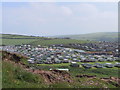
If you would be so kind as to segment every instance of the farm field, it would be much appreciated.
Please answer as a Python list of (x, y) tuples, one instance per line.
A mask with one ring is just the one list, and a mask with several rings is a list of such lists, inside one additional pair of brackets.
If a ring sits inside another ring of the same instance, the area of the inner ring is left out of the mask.
[(15, 45), (26, 44), (30, 43), (34, 41), (38, 41), (35, 39), (3, 39), (2, 41), (2, 45)]
[(77, 43), (90, 43), (87, 41), (81, 40), (67, 39), (55, 39), (51, 40), (41, 40), (35, 41), (31, 43), (28, 43), (35, 46), (36, 45), (42, 45), (46, 46), (56, 44), (64, 44)]
[(55, 39), (51, 38), (39, 37), (28, 36), (18, 35), (4, 34), (0, 36), (1, 37), (0, 41), (2, 41), (2, 45), (17, 45), (26, 44), (30, 44), (36, 46), (37, 45), (41, 45), (46, 46), (56, 44), (63, 44), (78, 43), (89, 43), (90, 41), (81, 40), (67, 39)]

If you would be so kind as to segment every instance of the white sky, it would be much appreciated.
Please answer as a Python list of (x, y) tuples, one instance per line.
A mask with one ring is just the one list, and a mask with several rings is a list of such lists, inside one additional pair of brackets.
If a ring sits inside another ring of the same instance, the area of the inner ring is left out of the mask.
[(21, 34), (36, 35), (43, 36), (58, 35), (77, 34), (85, 33), (102, 32), (117, 32), (118, 30), (118, 6), (117, 2), (90, 2), (92, 3), (86, 2), (75, 2), (77, 3), (69, 2), (51, 2), (47, 3), (39, 2), (18, 2), (20, 3), (12, 2), (11, 3), (5, 2), (7, 3), (2, 3), (2, 14), (0, 15), (3, 15), (2, 20), (3, 21), (2, 23), (3, 29), (1, 33), (8, 33)]

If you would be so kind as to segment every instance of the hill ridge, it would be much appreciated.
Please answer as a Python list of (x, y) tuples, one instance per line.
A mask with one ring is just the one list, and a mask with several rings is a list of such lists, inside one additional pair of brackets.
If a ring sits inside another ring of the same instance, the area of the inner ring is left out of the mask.
[(78, 34), (74, 35), (76, 34), (72, 35), (64, 35), (52, 36), (55, 37), (60, 38), (67, 37), (72, 39), (83, 40), (88, 40), (101, 41), (117, 41), (118, 40), (118, 36), (120, 33), (118, 32), (95, 32), (97, 33), (92, 33), (82, 34)]

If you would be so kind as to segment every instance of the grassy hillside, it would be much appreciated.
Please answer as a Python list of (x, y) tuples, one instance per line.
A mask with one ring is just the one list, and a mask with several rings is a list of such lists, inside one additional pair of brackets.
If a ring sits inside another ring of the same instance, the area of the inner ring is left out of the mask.
[[(43, 79), (40, 75), (32, 74), (31, 72), (27, 72), (22, 68), (18, 65), (15, 65), (8, 61), (7, 63), (7, 61), (3, 61), (3, 76), (2, 78), (3, 88), (105, 88), (103, 87), (115, 88), (115, 86), (109, 83), (103, 81), (98, 78), (94, 79), (93, 77), (93, 79), (85, 78), (74, 78), (74, 82), (70, 83), (66, 82), (62, 82), (49, 84), (46, 84)], [(76, 75), (76, 69), (75, 68), (74, 72), (70, 72), (74, 75)], [(94, 84), (90, 84), (91, 81)], [(80, 70), (78, 71), (77, 72), (81, 72)], [(98, 85), (95, 85), (96, 84)]]
[(1, 37), (0, 40), (2, 40), (2, 45), (14, 45), (27, 44), (38, 45), (38, 44), (42, 45), (46, 45), (47, 47), (47, 45), (56, 44), (62, 44), (77, 43), (85, 43), (89, 41), (78, 40), (70, 39), (57, 39), (53, 38), (39, 37), (30, 36), (18, 35), (4, 34), (0, 36)]
[(5, 88), (35, 88), (46, 87), (42, 84), (44, 83), (41, 77), (38, 75), (33, 74), (29, 72), (27, 72), (21, 68), (18, 64), (18, 66), (14, 64), (14, 66), (11, 62), (7, 61), (9, 62), (6, 61), (3, 61), (3, 69), (2, 73), (3, 71), (2, 76), (2, 85), (3, 83), (2, 87)]
[[(71, 77), (72, 82), (63, 81), (57, 82), (57, 81), (53, 76), (48, 78), (54, 80), (54, 83), (46, 83), (45, 81), (46, 77), (50, 74), (46, 73), (42, 75), (40, 74), (35, 74), (31, 72), (26, 71), (26, 69), (25, 68), (20, 65), (22, 64), (14, 63), (14, 62), (16, 59), (11, 56), (13, 54), (9, 54), (3, 53), (5, 57), (5, 59), (1, 62), (3, 63), (2, 68), (2, 84), (3, 88), (116, 88), (116, 82), (110, 81), (112, 82), (107, 82), (100, 79), (100, 77), (107, 77), (112, 76), (117, 77), (117, 69), (92, 69), (74, 68), (70, 67), (66, 64), (56, 65), (40, 65), (40, 67), (38, 67), (46, 72), (52, 72), (47, 70), (50, 68), (60, 68), (65, 67), (70, 69), (70, 77)], [(83, 78), (76, 77), (76, 75), (80, 75), (82, 74), (93, 75), (97, 75), (97, 77), (96, 78), (92, 78), (82, 77)], [(21, 60), (23, 59), (21, 56), (20, 61)], [(61, 77), (61, 79), (63, 78), (65, 77)], [(58, 75), (54, 75), (57, 76), (58, 78)], [(19, 57), (20, 57), (20, 56), (16, 56)], [(65, 74), (68, 75), (69, 75), (69, 74)], [(25, 60), (25, 57), (24, 59)]]
[(118, 33), (116, 32), (102, 32), (98, 33), (94, 33), (86, 34), (72, 35), (68, 35), (54, 36), (57, 37), (70, 37), (71, 39), (84, 40), (89, 40), (102, 41), (117, 41), (118, 39)]

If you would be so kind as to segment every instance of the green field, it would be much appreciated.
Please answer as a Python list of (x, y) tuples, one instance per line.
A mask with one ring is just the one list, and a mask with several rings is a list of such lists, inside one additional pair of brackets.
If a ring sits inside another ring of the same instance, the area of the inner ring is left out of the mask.
[(2, 39), (2, 45), (15, 45), (28, 44), (34, 41), (38, 41), (35, 39)]
[(63, 44), (76, 43), (87, 43), (88, 41), (77, 40), (71, 39), (55, 39), (51, 40), (41, 40), (35, 41), (30, 44), (35, 45), (40, 45), (38, 44), (42, 45), (46, 45), (45, 46), (49, 45), (58, 44)]
[(1, 35), (2, 38), (0, 40), (3, 42), (0, 44), (5, 45), (18, 45), (25, 44), (38, 45), (42, 45), (46, 46), (54, 44), (62, 44), (77, 43), (89, 43), (90, 41), (81, 40), (67, 39), (56, 39), (52, 38), (40, 37), (27, 36), (19, 35), (14, 35), (5, 34)]

